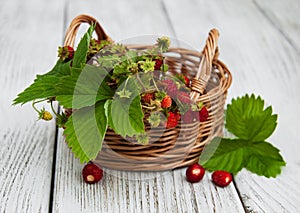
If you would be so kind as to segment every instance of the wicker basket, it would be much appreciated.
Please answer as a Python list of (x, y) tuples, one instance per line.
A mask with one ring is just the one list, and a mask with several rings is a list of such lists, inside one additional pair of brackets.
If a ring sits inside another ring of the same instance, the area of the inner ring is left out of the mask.
[[(197, 102), (202, 102), (207, 108), (209, 112), (209, 117), (207, 121), (199, 123), (185, 124), (179, 123), (176, 128), (166, 129), (163, 127), (151, 128), (146, 125), (146, 129), (149, 133), (151, 139), (149, 145), (141, 145), (127, 140), (123, 138), (109, 129), (106, 134), (101, 150), (94, 162), (104, 167), (121, 170), (150, 171), (168, 170), (189, 165), (198, 161), (199, 156), (205, 145), (211, 141), (215, 136), (221, 136), (223, 132), (224, 106), (228, 89), (231, 83), (232, 79), (231, 75), (225, 64), (218, 60), (219, 53), (217, 43), (219, 34), (216, 29), (212, 29), (209, 33), (209, 35), (202, 53), (186, 49), (178, 48), (170, 48), (168, 53), (165, 56), (165, 60), (169, 67), (169, 71), (174, 74), (181, 73), (192, 79), (191, 90), (191, 99)], [(99, 40), (112, 40), (106, 34), (98, 22), (92, 17), (85, 15), (80, 15), (72, 21), (67, 31), (65, 39), (65, 45), (74, 46), (75, 39), (79, 26), (83, 23), (96, 23), (96, 28), (95, 30)], [(130, 49), (144, 49), (150, 46), (146, 45), (126, 45)]]

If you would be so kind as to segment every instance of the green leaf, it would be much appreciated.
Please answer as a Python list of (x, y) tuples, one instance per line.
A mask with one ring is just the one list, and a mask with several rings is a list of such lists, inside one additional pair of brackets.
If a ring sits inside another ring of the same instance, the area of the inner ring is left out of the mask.
[(108, 111), (107, 113), (112, 116), (110, 117), (109, 118), (109, 123), (111, 128), (118, 134), (119, 134), (124, 137), (129, 136), (131, 137), (136, 134), (142, 133), (144, 132), (144, 128), (143, 117), (144, 117), (140, 101), (140, 97), (139, 95), (134, 98), (134, 99), (130, 98), (130, 99), (119, 98), (113, 99), (109, 105)]
[(58, 95), (58, 91), (57, 91), (55, 86), (59, 81), (60, 76), (70, 75), (71, 70), (70, 66), (70, 62), (66, 63), (63, 63), (59, 60), (53, 68), (52, 70), (47, 73), (43, 75), (38, 75), (34, 81), (34, 83), (32, 84), (21, 93), (20, 93), (16, 99), (14, 99), (13, 104), (23, 104), (33, 100), (46, 98), (51, 97)]
[(60, 77), (69, 75), (71, 74), (70, 67), (70, 63), (72, 62), (63, 62), (63, 61), (59, 59), (56, 63), (52, 70), (45, 74), (39, 75), (36, 76), (36, 81), (42, 79), (43, 77), (52, 76)]
[(207, 145), (200, 156), (199, 163), (203, 165), (203, 167), (209, 170), (223, 170), (227, 171), (231, 173), (235, 173), (239, 172), (243, 167), (254, 173), (258, 175), (262, 175), (266, 177), (275, 177), (281, 173), (281, 167), (286, 165), (282, 157), (279, 153), (279, 150), (267, 142), (251, 142), (240, 139), (233, 139), (215, 138), (211, 143)]
[(234, 99), (232, 101), (227, 107), (226, 122), (226, 128), (232, 133), (236, 136), (241, 139), (253, 141), (263, 141), (267, 139), (271, 135), (275, 129), (277, 124), (277, 115), (272, 113), (272, 108), (271, 106), (264, 109), (264, 101), (258, 95), (257, 99), (254, 95), (249, 96), (247, 95), (240, 98)]
[(115, 129), (112, 118), (112, 114), (111, 107), (112, 101), (113, 100), (109, 99), (107, 100), (106, 101), (104, 106), (105, 110), (105, 114), (108, 120), (108, 125), (111, 129), (115, 130)]
[(59, 94), (56, 99), (60, 102), (60, 104), (66, 108), (72, 108), (76, 109), (81, 108), (86, 106), (90, 106), (94, 105), (97, 101), (104, 100), (112, 97), (114, 93), (111, 89), (107, 84), (105, 80), (108, 75), (107, 71), (99, 67), (86, 64), (80, 74), (80, 75), (75, 74), (65, 77), (61, 78), (59, 84), (57, 84), (56, 88)]
[(101, 149), (103, 140), (107, 129), (107, 119), (104, 107), (105, 101), (100, 101), (94, 106), (82, 108), (74, 112), (66, 124), (66, 128), (64, 132), (68, 145), (72, 150), (75, 156), (75, 157), (79, 158), (81, 163), (87, 162), (93, 159), (95, 159), (98, 153)]
[(109, 125), (116, 133), (124, 137), (128, 136), (132, 137), (132, 136), (140, 133), (144, 133), (144, 125), (143, 121), (144, 115), (142, 109), (138, 86), (133, 78), (129, 78), (119, 87), (119, 91), (125, 89), (129, 89), (132, 93), (129, 98), (122, 98), (117, 95), (115, 95), (114, 99), (108, 102), (106, 106), (107, 110), (106, 114), (108, 115)]
[(247, 156), (247, 149), (248, 145), (247, 141), (245, 141), (238, 139), (223, 139), (218, 137), (213, 139), (210, 144), (206, 145), (200, 157), (199, 162), (205, 168), (209, 170), (224, 170), (232, 173), (236, 173), (240, 171), (244, 167), (245, 163), (245, 156)]
[(77, 47), (76, 51), (75, 52), (73, 60), (72, 67), (81, 69), (86, 63), (91, 37), (96, 25), (94, 24), (92, 24), (84, 35)]
[(281, 155), (279, 154), (279, 150), (268, 142), (257, 142), (253, 144), (249, 147), (249, 151), (251, 154), (247, 160), (247, 163), (246, 168), (250, 171), (259, 175), (262, 175), (269, 178), (270, 177), (275, 177), (279, 174), (281, 173), (281, 167), (286, 165)]

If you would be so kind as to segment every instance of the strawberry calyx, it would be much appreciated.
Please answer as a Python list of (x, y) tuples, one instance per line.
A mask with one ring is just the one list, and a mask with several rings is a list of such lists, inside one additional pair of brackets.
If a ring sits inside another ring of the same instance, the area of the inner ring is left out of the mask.
[(59, 47), (58, 50), (58, 57), (63, 61), (68, 61), (72, 59), (73, 59), (74, 53), (75, 53), (74, 49), (70, 46), (62, 46), (64, 47)]

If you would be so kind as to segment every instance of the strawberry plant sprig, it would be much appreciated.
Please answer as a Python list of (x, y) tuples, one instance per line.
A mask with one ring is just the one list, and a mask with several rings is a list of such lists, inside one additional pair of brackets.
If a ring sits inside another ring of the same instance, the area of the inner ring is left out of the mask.
[(232, 100), (232, 101), (227, 107), (226, 118), (226, 122), (225, 126), (229, 132), (236, 136), (236, 138), (216, 138), (207, 145), (201, 155), (199, 161), (205, 168), (213, 171), (218, 170), (224, 170), (235, 174), (244, 168), (258, 175), (268, 177), (275, 177), (281, 173), (281, 167), (286, 165), (286, 164), (279, 152), (279, 150), (270, 143), (266, 141), (274, 131), (277, 125), (277, 115), (272, 113), (272, 107), (270, 106), (264, 109), (264, 102), (259, 95), (258, 97), (252, 94), (251, 96), (247, 95)]
[[(121, 44), (114, 44), (108, 41), (99, 41), (91, 37), (95, 27), (93, 23), (79, 43), (75, 51), (71, 46), (59, 47), (59, 58), (52, 70), (45, 74), (37, 76), (33, 83), (14, 99), (14, 104), (24, 104), (31, 101), (35, 103), (44, 101), (49, 102), (58, 126), (64, 128), (64, 133), (68, 145), (81, 162), (87, 162), (95, 158), (101, 149), (106, 132), (108, 128), (125, 138), (134, 138), (138, 143), (147, 144), (150, 138), (146, 131), (144, 121), (147, 120), (152, 127), (164, 126), (166, 128), (175, 128), (184, 113), (192, 109), (197, 113), (188, 121), (182, 120), (189, 123), (199, 121), (199, 110), (189, 99), (189, 80), (186, 76), (168, 77), (167, 72), (169, 67), (165, 64), (163, 54), (169, 49), (170, 39), (166, 37), (159, 38), (155, 44), (147, 49), (141, 50), (129, 49)], [(50, 120), (50, 113), (43, 109), (39, 110), (33, 105), (34, 109), (39, 113), (39, 117), (45, 120)], [(55, 100), (65, 109), (56, 111), (53, 106)]]

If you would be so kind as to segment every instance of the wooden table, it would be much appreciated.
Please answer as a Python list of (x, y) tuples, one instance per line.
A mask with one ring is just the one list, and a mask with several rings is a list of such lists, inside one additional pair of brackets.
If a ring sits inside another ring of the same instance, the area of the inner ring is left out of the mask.
[[(141, 212), (299, 212), (300, 198), (300, 157), (299, 153), (300, 145), (300, 98), (299, 94), (300, 86), (300, 2), (296, 0), (249, 1), (233, 0), (214, 1), (198, 0), (183, 1), (177, 0), (159, 0), (147, 1), (137, 0), (125, 1), (121, 0), (99, 1), (60, 0), (44, 1), (31, 0), (23, 1), (12, 0), (6, 1), (0, 0), (0, 83), (1, 87), (0, 106), (0, 151), (1, 155), (0, 168), (0, 212)], [(57, 130), (55, 122), (36, 122), (36, 115), (29, 104), (22, 106), (11, 106), (12, 100), (22, 90), (30, 84), (37, 73), (45, 73), (55, 63), (57, 47), (62, 44), (64, 33), (72, 18), (81, 13), (90, 14), (98, 19), (112, 38), (117, 41), (135, 36), (149, 34), (161, 34), (177, 38), (186, 42), (196, 49), (201, 50), (209, 30), (214, 27), (218, 28), (221, 34), (219, 45), (222, 60), (229, 66), (234, 80), (229, 92), (228, 102), (231, 98), (248, 93), (254, 93), (262, 96), (268, 105), (272, 104), (275, 112), (279, 114), (279, 123), (276, 131), (269, 140), (280, 149), (287, 163), (281, 175), (275, 179), (269, 179), (252, 174), (244, 170), (234, 177), (234, 183), (225, 188), (215, 187), (211, 182), (209, 172), (200, 183), (190, 184), (185, 179), (185, 169), (157, 173), (106, 171), (102, 181), (94, 185), (85, 184), (81, 177), (82, 165), (72, 155), (63, 140), (61, 130)]]

